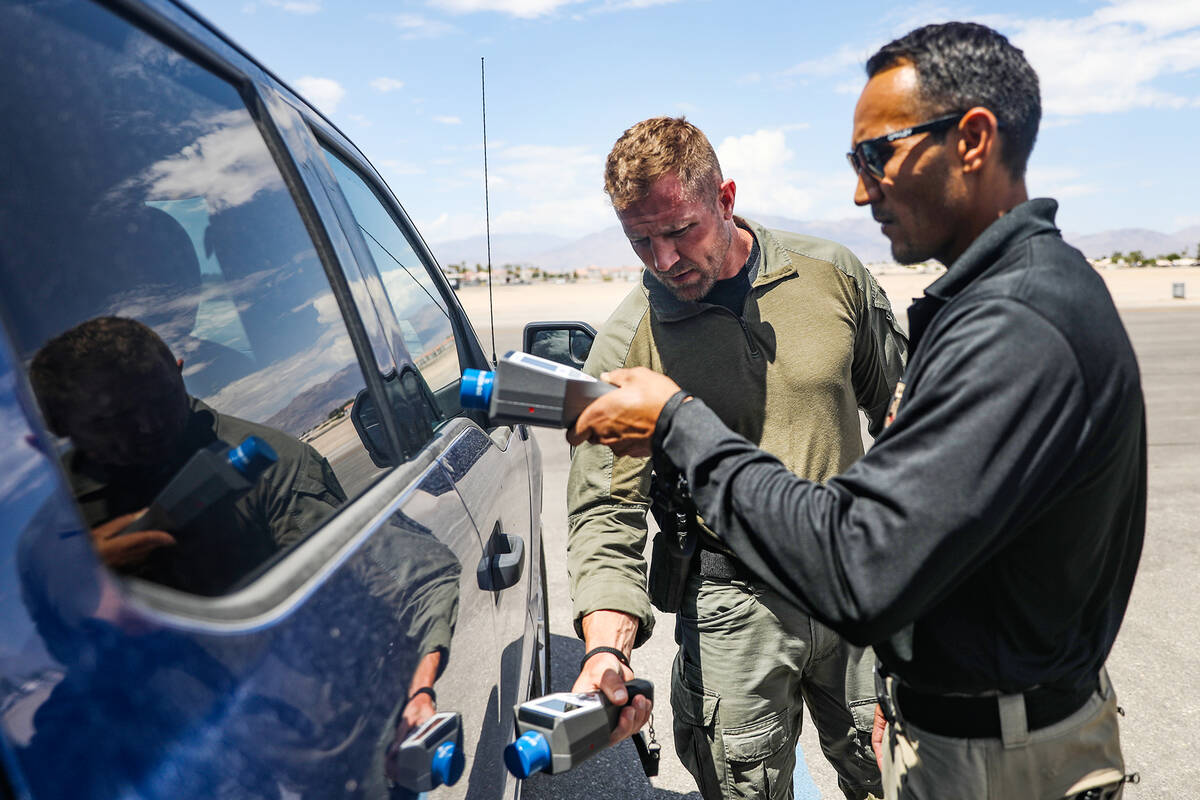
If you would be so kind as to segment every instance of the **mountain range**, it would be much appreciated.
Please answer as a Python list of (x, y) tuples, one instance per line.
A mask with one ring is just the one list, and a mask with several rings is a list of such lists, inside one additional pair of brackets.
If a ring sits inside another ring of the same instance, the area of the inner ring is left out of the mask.
[[(551, 271), (565, 271), (595, 266), (603, 268), (639, 266), (620, 227), (615, 225), (576, 239), (550, 235), (528, 234), (505, 234), (492, 236), (492, 261), (494, 265), (525, 264)], [(1147, 257), (1172, 253), (1195, 256), (1200, 245), (1200, 224), (1169, 234), (1147, 229), (1118, 229), (1089, 234), (1064, 233), (1064, 238), (1090, 258), (1101, 258), (1117, 251), (1141, 250)], [(873, 220), (856, 218), (833, 221), (804, 221), (769, 215), (753, 215), (753, 219), (769, 227), (800, 232), (836, 241), (847, 246), (866, 263), (891, 262), (890, 245)], [(477, 264), (486, 264), (486, 239), (482, 236), (431, 243), (431, 248), (442, 266), (463, 263), (469, 268)]]

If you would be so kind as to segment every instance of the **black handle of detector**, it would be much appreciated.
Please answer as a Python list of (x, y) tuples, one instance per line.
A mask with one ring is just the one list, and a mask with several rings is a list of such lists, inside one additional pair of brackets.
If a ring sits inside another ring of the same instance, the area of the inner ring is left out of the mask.
[[(631, 736), (643, 770), (647, 777), (656, 777), (659, 771), (660, 747), (652, 738), (648, 743), (644, 732), (638, 731)], [(635, 678), (625, 683), (628, 694), (628, 702), (632, 702), (635, 697), (641, 695), (647, 697), (652, 703), (654, 698), (654, 686), (649, 680)]]
[(627, 704), (639, 695), (647, 697), (652, 703), (654, 699), (654, 689), (653, 684), (649, 680), (638, 678), (634, 678), (627, 682), (626, 685), (628, 696)]

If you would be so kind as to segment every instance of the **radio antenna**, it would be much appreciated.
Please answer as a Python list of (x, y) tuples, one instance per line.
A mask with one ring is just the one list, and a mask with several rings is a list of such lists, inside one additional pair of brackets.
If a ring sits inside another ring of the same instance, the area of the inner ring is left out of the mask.
[(492, 349), (492, 360), (493, 366), (497, 363), (492, 282), (492, 261), (490, 241), (490, 206), (488, 180), (487, 140), (486, 127), (486, 84), (484, 58), (481, 56), (481, 93), (483, 136), (484, 179), (485, 199), (485, 219), (489, 305), (489, 315)]

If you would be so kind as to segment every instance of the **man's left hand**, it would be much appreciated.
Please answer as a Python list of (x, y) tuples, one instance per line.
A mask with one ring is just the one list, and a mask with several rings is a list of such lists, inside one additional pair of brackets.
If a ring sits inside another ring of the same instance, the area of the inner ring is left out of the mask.
[(667, 402), (681, 388), (666, 376), (643, 367), (615, 370), (601, 375), (601, 379), (620, 387), (590, 403), (567, 432), (567, 439), (570, 444), (577, 445), (585, 441), (610, 447), (617, 456), (645, 457), (651, 455), (651, 442), (659, 415)]

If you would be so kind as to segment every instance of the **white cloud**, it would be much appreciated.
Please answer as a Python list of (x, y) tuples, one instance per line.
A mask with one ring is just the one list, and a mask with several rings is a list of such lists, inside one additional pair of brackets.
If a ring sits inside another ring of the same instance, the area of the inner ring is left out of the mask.
[(331, 114), (335, 112), (345, 94), (345, 89), (335, 80), (328, 78), (305, 76), (294, 81), (301, 94), (322, 111)]
[(465, 14), (484, 11), (498, 12), (521, 18), (534, 18), (552, 13), (562, 7), (582, 0), (429, 0), (429, 5), (456, 14)]
[[(1085, 114), (1121, 112), (1141, 108), (1175, 108), (1200, 107), (1200, 91), (1167, 89), (1159, 81), (1200, 71), (1200, 0), (1106, 0), (1089, 15), (1078, 18), (1024, 17), (996, 14), (982, 15), (936, 3), (919, 4), (884, 18), (891, 35), (899, 36), (920, 25), (967, 17), (999, 29), (1023, 50), (1040, 77), (1043, 111), (1048, 115), (1077, 116)], [(805, 60), (774, 76), (783, 79), (842, 79), (832, 85), (837, 94), (858, 94), (866, 80), (860, 68), (882, 42), (875, 40), (865, 47), (845, 45), (830, 53)]]
[(1079, 170), (1067, 167), (1041, 167), (1034, 165), (1027, 170), (1026, 181), (1031, 196), (1047, 196), (1059, 198), (1077, 197), (1096, 194), (1102, 191), (1102, 186), (1098, 183), (1087, 181)]
[(434, 38), (455, 32), (457, 29), (453, 26), (442, 21), (429, 18), (419, 14), (408, 13), (394, 14), (388, 18), (392, 25), (399, 29), (403, 39)]
[[(515, 145), (489, 144), (489, 185), (491, 192), (491, 233), (551, 233), (559, 235), (583, 235), (615, 224), (615, 219), (602, 188), (603, 155), (580, 146)], [(454, 191), (466, 189), (479, 191), (479, 207), (472, 213), (448, 213), (419, 223), (423, 236), (432, 241), (475, 235), (484, 233), (482, 159), (476, 164), (455, 174), (440, 169), (434, 172), (433, 184), (440, 190)]]
[(838, 51), (833, 54), (800, 62), (782, 72), (782, 76), (789, 77), (815, 78), (830, 77), (842, 74), (852, 67), (861, 68), (873, 51), (843, 45)]
[(317, 13), (321, 10), (321, 3), (316, 0), (265, 0), (266, 4), (273, 7), (278, 8), (291, 13), (303, 15), (309, 15)]
[(662, 5), (673, 4), (681, 0), (605, 0), (604, 4), (593, 10), (596, 12), (607, 12), (642, 9)]
[(220, 113), (194, 123), (200, 132), (192, 143), (177, 152), (150, 165), (140, 174), (121, 184), (113, 190), (118, 195), (130, 191), (159, 200), (181, 199), (202, 196), (211, 213), (247, 203), (261, 192), (281, 189), (283, 184), (281, 176), (252, 119), (242, 109)]
[(392, 159), (379, 162), (379, 166), (386, 172), (393, 175), (402, 176), (425, 174), (426, 170), (420, 166), (411, 162)]
[(462, 122), (461, 118), (454, 116), (435, 116), (431, 118), (436, 122), (448, 125), (458, 125)]
[(1041, 79), (1043, 107), (1048, 114), (1072, 115), (1121, 112), (1139, 108), (1181, 108), (1196, 102), (1197, 96), (1183, 96), (1162, 88), (1157, 82), (1168, 76), (1185, 74), (1200, 69), (1200, 14), (1195, 3), (1137, 1), (1112, 3), (1082, 19), (1031, 19), (1012, 22), (1013, 42), (1023, 49)]
[(1110, 5), (1097, 11), (1094, 16), (1100, 22), (1136, 23), (1156, 32), (1167, 33), (1183, 31), (1200, 26), (1200, 3), (1190, 0), (1110, 0)]
[(808, 215), (813, 205), (813, 198), (809, 192), (799, 188), (798, 176), (789, 173), (789, 164), (795, 155), (787, 146), (785, 131), (777, 128), (760, 130), (738, 137), (727, 137), (716, 147), (724, 176), (734, 180), (738, 188), (738, 201), (755, 208), (786, 216), (801, 217)]
[(370, 86), (381, 93), (387, 93), (402, 89), (405, 85), (403, 81), (389, 77), (378, 77), (370, 81)]

